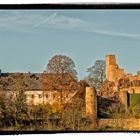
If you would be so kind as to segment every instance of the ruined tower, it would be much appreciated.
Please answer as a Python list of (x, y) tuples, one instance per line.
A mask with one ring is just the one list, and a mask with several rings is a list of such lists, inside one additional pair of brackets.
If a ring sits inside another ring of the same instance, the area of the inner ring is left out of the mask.
[(119, 68), (116, 62), (116, 60), (115, 55), (107, 55), (106, 58), (106, 80), (115, 82), (118, 78), (119, 79), (124, 76), (124, 70)]
[(85, 98), (86, 102), (86, 117), (89, 122), (90, 122), (92, 127), (96, 127), (97, 112), (97, 99), (96, 90), (90, 87), (86, 87), (86, 94)]
[(115, 55), (107, 55), (106, 58), (106, 79), (109, 81), (115, 81), (115, 75), (116, 67), (117, 67)]

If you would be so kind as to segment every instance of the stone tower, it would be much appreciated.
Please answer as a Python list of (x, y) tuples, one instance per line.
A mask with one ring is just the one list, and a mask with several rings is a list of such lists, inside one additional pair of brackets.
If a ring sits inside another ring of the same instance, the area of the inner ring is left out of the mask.
[(117, 64), (116, 61), (115, 55), (107, 55), (106, 58), (106, 80), (115, 82), (118, 78), (119, 79), (124, 76), (124, 69), (120, 69)]
[(96, 90), (90, 87), (86, 87), (86, 94), (85, 98), (86, 102), (86, 116), (87, 120), (91, 123), (91, 126), (95, 128), (96, 126), (97, 112), (97, 99)]
[(115, 81), (115, 75), (116, 67), (117, 67), (115, 55), (107, 55), (106, 58), (106, 79), (109, 81)]

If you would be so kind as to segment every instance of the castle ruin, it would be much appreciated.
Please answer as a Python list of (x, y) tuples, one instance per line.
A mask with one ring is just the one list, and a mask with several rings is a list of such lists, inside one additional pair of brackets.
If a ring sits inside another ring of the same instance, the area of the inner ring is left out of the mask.
[(125, 74), (124, 69), (120, 68), (119, 67), (116, 61), (115, 55), (107, 55), (106, 58), (106, 79), (107, 81), (114, 82), (115, 85), (114, 88), (115, 91), (120, 91), (124, 90), (129, 92), (127, 93), (140, 93), (140, 71), (137, 72), (137, 75), (133, 75), (130, 73), (126, 73)]
[(104, 92), (102, 89), (103, 94), (105, 93), (105, 88), (107, 93), (108, 91), (108, 94), (111, 90), (112, 94), (116, 92), (117, 93), (118, 93), (120, 100), (124, 106), (126, 110), (131, 103), (130, 99), (129, 101), (130, 96), (134, 96), (133, 97), (137, 95), (137, 98), (139, 94), (140, 96), (140, 72), (138, 71), (136, 75), (133, 75), (129, 73), (125, 73), (124, 69), (120, 68), (119, 67), (116, 61), (115, 55), (107, 55), (106, 58), (106, 80), (101, 88), (104, 89)]
[(111, 98), (116, 96), (119, 101), (121, 104), (120, 108), (124, 107), (123, 108), (125, 112), (126, 113), (130, 111), (131, 112), (131, 116), (127, 116), (127, 118), (125, 118), (124, 114), (120, 115), (123, 117), (121, 118), (116, 118), (118, 119), (110, 118), (105, 118), (107, 119), (102, 118), (98, 118), (98, 126), (101, 127), (103, 126), (116, 127), (114, 128), (118, 127), (122, 128), (126, 130), (140, 130), (140, 86), (140, 71), (138, 71), (136, 75), (132, 75), (131, 73), (126, 73), (122, 67), (121, 69), (117, 63), (115, 55), (107, 55), (105, 60), (106, 66), (105, 71), (106, 75), (106, 79), (102, 85), (99, 92), (97, 94), (105, 99), (109, 99), (111, 100), (114, 102), (117, 102), (115, 97), (114, 100), (112, 100), (113, 98)]

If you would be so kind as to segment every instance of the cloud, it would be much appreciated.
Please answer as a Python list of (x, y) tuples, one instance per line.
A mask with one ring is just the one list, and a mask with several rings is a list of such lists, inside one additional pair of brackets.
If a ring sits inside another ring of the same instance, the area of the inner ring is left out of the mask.
[[(38, 12), (32, 11), (34, 12), (26, 11), (21, 11), (15, 10), (13, 11), (4, 10), (0, 11), (0, 28), (4, 28), (10, 30), (21, 32), (32, 33), (38, 33), (39, 29), (41, 28), (45, 29), (49, 28), (60, 29), (64, 29), (71, 30), (69, 29), (79, 30), (83, 32), (88, 32), (95, 33), (103, 35), (121, 37), (125, 37), (133, 39), (140, 39), (140, 35), (127, 32), (123, 32), (123, 29), (120, 33), (117, 29), (111, 29), (110, 26), (106, 26), (106, 24), (98, 21), (91, 21), (89, 20), (87, 21), (81, 18), (79, 18), (72, 16), (68, 16), (61, 14), (58, 12), (51, 12), (51, 14), (46, 11), (47, 12)], [(100, 12), (103, 13), (105, 12)]]
[(72, 17), (68, 16), (61, 15), (55, 12), (56, 13), (48, 14), (46, 11), (46, 14), (40, 13), (40, 12), (37, 14), (33, 13), (29, 13), (17, 11), (12, 12), (6, 11), (7, 12), (2, 12), (0, 15), (0, 27), (9, 29), (17, 31), (25, 31), (29, 32), (36, 31), (35, 29), (40, 28), (55, 28), (68, 29), (79, 28), (80, 26), (84, 26), (86, 22), (85, 22), (79, 18)]
[(34, 24), (30, 21), (32, 20), (27, 20), (30, 18), (27, 16), (25, 16), (21, 14), (17, 13), (17, 11), (13, 12), (14, 11), (9, 12), (5, 11), (5, 12), (0, 13), (0, 28), (5, 29), (16, 31), (23, 32), (33, 32), (29, 29), (30, 27), (28, 26)]
[(135, 39), (140, 39), (140, 35), (138, 34), (128, 33), (124, 32), (120, 32), (113, 30), (108, 30), (110, 29), (106, 30), (102, 29), (103, 30), (99, 29), (89, 29), (91, 30), (86, 30), (86, 31), (95, 33), (105, 35), (112, 36), (121, 37), (125, 37)]

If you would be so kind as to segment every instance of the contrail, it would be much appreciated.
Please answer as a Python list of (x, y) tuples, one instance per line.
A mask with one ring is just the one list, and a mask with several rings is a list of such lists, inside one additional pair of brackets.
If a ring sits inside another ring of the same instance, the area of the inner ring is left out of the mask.
[(56, 17), (57, 13), (55, 13), (53, 14), (40, 22), (34, 25), (33, 28), (37, 28), (38, 27), (42, 24), (47, 23), (45, 22), (49, 21), (55, 17)]

